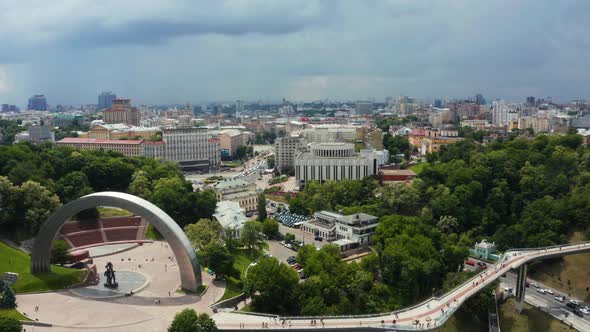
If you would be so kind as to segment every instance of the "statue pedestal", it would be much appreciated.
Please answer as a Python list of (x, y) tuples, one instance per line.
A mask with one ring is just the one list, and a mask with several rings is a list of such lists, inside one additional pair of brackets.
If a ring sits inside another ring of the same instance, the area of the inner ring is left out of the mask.
[(116, 288), (118, 287), (118, 283), (114, 282), (116, 283), (104, 283), (103, 286), (107, 288)]

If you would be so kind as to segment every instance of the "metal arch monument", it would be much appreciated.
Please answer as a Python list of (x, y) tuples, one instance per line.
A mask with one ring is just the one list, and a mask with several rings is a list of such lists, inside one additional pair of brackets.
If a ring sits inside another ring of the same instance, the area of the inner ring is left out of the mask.
[(64, 224), (70, 218), (83, 210), (99, 206), (110, 206), (122, 208), (142, 217), (156, 228), (168, 243), (172, 250), (179, 266), (182, 288), (189, 291), (196, 291), (202, 283), (200, 267), (195, 251), (185, 233), (169, 215), (153, 204), (139, 197), (121, 192), (98, 192), (81, 197), (58, 208), (43, 225), (35, 239), (31, 256), (31, 273), (50, 272), (50, 256), (53, 241)]

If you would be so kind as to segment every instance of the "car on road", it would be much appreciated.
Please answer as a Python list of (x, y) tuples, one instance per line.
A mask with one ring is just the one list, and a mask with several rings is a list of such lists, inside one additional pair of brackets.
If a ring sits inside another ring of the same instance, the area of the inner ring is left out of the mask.
[(475, 262), (471, 260), (466, 260), (465, 263), (466, 265), (475, 266)]
[(553, 290), (549, 289), (545, 289), (545, 293), (549, 294), (550, 295), (554, 295), (554, 294)]
[(559, 302), (563, 303), (565, 299), (565, 297), (563, 296), (555, 296), (555, 300), (557, 300)]
[(573, 299), (571, 299), (570, 302), (571, 303), (576, 306), (578, 306), (582, 303), (580, 301)]
[(576, 307), (573, 311), (575, 315), (580, 316), (578, 317), (583, 317), (584, 315), (582, 311), (580, 310), (582, 309), (577, 308)]
[(582, 313), (586, 315), (590, 314), (590, 310), (589, 310), (586, 308), (579, 308), (579, 309)]
[(573, 309), (577, 308), (578, 305), (570, 301), (570, 302), (567, 303), (566, 306)]
[(536, 288), (539, 288), (540, 287), (538, 283), (534, 282), (530, 284), (532, 285), (532, 286)]
[(537, 288), (537, 292), (542, 293), (540, 294), (545, 294), (545, 289), (539, 288)]

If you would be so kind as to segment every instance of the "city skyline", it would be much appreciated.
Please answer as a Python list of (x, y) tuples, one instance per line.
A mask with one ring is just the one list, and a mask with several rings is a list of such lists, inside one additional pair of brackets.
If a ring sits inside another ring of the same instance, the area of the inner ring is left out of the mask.
[(95, 103), (100, 91), (114, 91), (120, 96), (132, 98), (135, 104), (166, 104), (215, 100), (309, 100), (382, 100), (387, 96), (408, 95), (423, 99), (458, 98), (482, 93), (488, 101), (498, 98), (522, 102), (526, 96), (551, 97), (555, 100), (590, 99), (585, 89), (588, 80), (581, 69), (590, 64), (587, 56), (590, 46), (583, 41), (588, 25), (583, 16), (590, 4), (580, 1), (545, 4), (534, 1), (481, 3), (476, 6), (467, 1), (397, 1), (366, 3), (309, 1), (265, 2), (227, 2), (205, 3), (152, 1), (147, 5), (132, 1), (123, 4), (108, 1), (98, 4), (76, 1), (53, 4), (29, 2), (7, 5), (0, 14), (5, 26), (0, 38), (4, 50), (0, 56), (0, 102), (23, 106), (31, 95), (45, 94), (49, 105)]

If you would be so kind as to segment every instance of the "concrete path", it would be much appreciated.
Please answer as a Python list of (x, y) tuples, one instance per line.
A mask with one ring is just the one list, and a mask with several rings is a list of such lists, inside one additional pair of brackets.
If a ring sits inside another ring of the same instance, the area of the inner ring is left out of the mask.
[[(140, 246), (132, 250), (95, 259), (99, 272), (104, 270), (104, 266), (109, 261), (113, 263), (115, 270), (125, 270), (138, 271), (149, 277), (149, 284), (142, 290), (132, 296), (101, 300), (82, 298), (67, 290), (47, 293), (17, 295), (18, 310), (33, 319), (45, 323), (54, 324), (54, 328), (27, 327), (27, 331), (78, 331), (89, 329), (96, 331), (165, 331), (176, 313), (186, 308), (192, 308), (199, 312), (212, 313), (209, 306), (221, 297), (225, 289), (225, 282), (213, 281), (213, 277), (203, 272), (203, 283), (209, 286), (203, 297), (177, 292), (180, 285), (179, 270), (174, 260), (169, 258), (174, 256), (165, 242), (155, 242)], [(36, 306), (40, 307), (38, 311), (34, 311)], [(160, 300), (160, 304), (156, 304), (156, 300)]]

